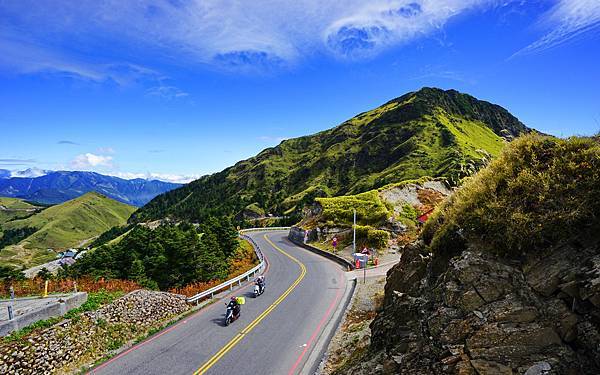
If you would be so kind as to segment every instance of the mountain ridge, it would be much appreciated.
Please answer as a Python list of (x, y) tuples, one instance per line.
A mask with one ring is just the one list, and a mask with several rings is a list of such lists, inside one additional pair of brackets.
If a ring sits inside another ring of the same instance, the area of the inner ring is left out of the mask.
[(45, 204), (53, 204), (62, 203), (91, 191), (96, 191), (120, 202), (140, 207), (159, 194), (173, 189), (182, 185), (156, 180), (133, 179), (128, 180), (117, 177), (104, 175), (95, 172), (81, 171), (53, 171), (39, 177), (12, 177), (0, 179), (0, 196), (19, 198)]
[(203, 177), (171, 192), (157, 196), (132, 217), (132, 221), (152, 220), (164, 217), (198, 220), (210, 215), (240, 216), (246, 207), (259, 207), (268, 213), (281, 214), (297, 211), (302, 204), (318, 196), (331, 196), (360, 193), (392, 183), (428, 176), (459, 180), (498, 153), (504, 145), (505, 141), (532, 131), (504, 108), (452, 90), (446, 91), (434, 88), (424, 88), (391, 100), (379, 107), (360, 114), (331, 129), (307, 136), (286, 140), (220, 172)]

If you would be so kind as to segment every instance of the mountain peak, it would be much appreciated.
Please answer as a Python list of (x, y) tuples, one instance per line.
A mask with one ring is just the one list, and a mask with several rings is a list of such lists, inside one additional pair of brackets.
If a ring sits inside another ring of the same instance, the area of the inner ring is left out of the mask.
[(257, 156), (241, 161), (219, 173), (203, 177), (171, 192), (158, 196), (136, 213), (135, 220), (153, 220), (168, 216), (185, 219), (202, 220), (203, 216), (221, 214), (236, 216), (244, 212), (246, 207), (257, 207), (268, 213), (286, 215), (301, 210), (303, 205), (318, 196), (331, 196), (361, 193), (393, 183), (425, 177), (442, 177), (457, 182), (465, 175), (465, 169), (475, 169), (500, 152), (507, 138), (531, 131), (504, 108), (456, 91), (433, 88), (424, 88), (406, 94), (370, 111), (362, 113), (331, 129), (312, 135), (285, 140), (277, 146), (263, 150)]
[(396, 110), (401, 111), (405, 115), (407, 119), (418, 118), (424, 115), (435, 115), (437, 111), (442, 111), (450, 115), (454, 115), (466, 118), (470, 120), (482, 122), (489, 126), (497, 135), (515, 137), (521, 134), (528, 133), (532, 131), (507, 110), (499, 105), (478, 99), (469, 94), (463, 93), (453, 89), (445, 90), (433, 87), (423, 87), (420, 90), (408, 93), (386, 103), (384, 106), (397, 105)]

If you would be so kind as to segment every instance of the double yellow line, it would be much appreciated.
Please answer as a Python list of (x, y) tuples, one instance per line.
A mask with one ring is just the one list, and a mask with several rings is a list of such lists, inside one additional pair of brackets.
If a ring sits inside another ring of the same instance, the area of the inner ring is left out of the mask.
[(271, 241), (265, 233), (264, 237), (266, 241), (278, 251), (299, 265), (301, 272), (299, 276), (289, 288), (272, 304), (253, 321), (241, 331), (202, 366), (194, 372), (194, 375), (204, 374), (240, 341), (244, 338), (244, 336), (250, 332), (268, 315), (293, 291), (305, 276), (306, 272), (306, 268), (304, 264), (297, 259), (280, 248)]

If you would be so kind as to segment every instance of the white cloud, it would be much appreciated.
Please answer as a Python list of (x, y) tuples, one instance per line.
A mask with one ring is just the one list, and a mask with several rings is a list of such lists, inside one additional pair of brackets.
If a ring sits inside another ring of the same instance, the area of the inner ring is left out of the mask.
[(600, 0), (559, 0), (541, 19), (539, 26), (550, 30), (544, 36), (518, 52), (513, 56), (528, 54), (539, 52), (561, 45), (593, 30), (598, 30), (600, 27)]
[[(0, 13), (4, 16), (0, 22), (0, 64), (26, 72), (55, 71), (95, 81), (111, 80), (122, 84), (141, 76), (153, 76), (157, 84), (147, 94), (171, 98), (181, 97), (187, 94), (174, 86), (165, 85), (157, 73), (135, 64), (121, 63), (117, 64), (90, 62), (81, 56), (89, 56), (89, 49), (98, 45), (101, 52), (110, 41), (127, 48), (127, 54), (120, 56), (126, 60), (147, 54), (180, 64), (205, 64), (239, 70), (290, 66), (312, 55), (321, 54), (350, 59), (370, 57), (388, 48), (401, 45), (436, 32), (454, 17), (472, 11), (513, 3), (517, 6), (526, 6), (528, 2), (521, 0), (281, 0), (198, 0), (182, 1), (164, 0), (142, 1), (93, 0), (46, 2), (22, 0), (0, 2)], [(524, 49), (522, 53), (534, 52), (560, 44), (598, 26), (600, 22), (600, 0), (549, 0), (554, 4), (540, 24), (550, 30), (545, 36)]]
[(107, 167), (111, 168), (113, 166), (112, 162), (113, 158), (112, 156), (100, 155), (89, 153), (85, 153), (76, 156), (74, 160), (70, 163), (73, 168), (83, 170), (98, 167)]
[[(91, 62), (74, 55), (58, 51), (48, 46), (43, 46), (29, 40), (25, 40), (21, 37), (14, 38), (10, 33), (0, 36), (0, 65), (12, 71), (25, 74), (36, 73), (53, 73), (88, 81), (97, 82), (105, 82), (110, 81), (122, 86), (145, 79), (160, 80), (165, 78), (153, 70), (136, 64), (126, 63), (111, 63)], [(0, 31), (4, 30), (0, 26)]]
[(150, 180), (159, 180), (168, 182), (179, 183), (184, 184), (192, 181), (197, 179), (202, 176), (196, 174), (182, 175), (176, 174), (154, 173), (150, 172), (144, 173), (120, 172), (114, 172), (108, 174), (125, 179), (138, 179), (138, 178)]
[(159, 85), (161, 86), (150, 87), (146, 92), (147, 96), (163, 98), (163, 99), (170, 100), (187, 97), (189, 94), (174, 86), (167, 86)]
[[(0, 10), (12, 22), (31, 33), (32, 39), (43, 39), (48, 37), (93, 40), (95, 36), (127, 42), (133, 48), (153, 51), (166, 58), (193, 63), (202, 63), (237, 69), (249, 66), (271, 67), (289, 65), (308, 55), (322, 53), (340, 57), (360, 57), (372, 55), (388, 47), (409, 41), (441, 28), (450, 18), (480, 6), (495, 5), (499, 0), (308, 0), (266, 0), (256, 1), (234, 0), (213, 0), (179, 1), (165, 0), (143, 1), (63, 1), (59, 4), (23, 0), (1, 3)], [(63, 65), (60, 69), (73, 71), (96, 80), (107, 73), (85, 65), (70, 66), (51, 56), (42, 56), (47, 60), (53, 60), (54, 65)], [(38, 70), (48, 64), (38, 61)]]
[(114, 148), (110, 147), (101, 147), (97, 149), (100, 154), (115, 154), (116, 152)]

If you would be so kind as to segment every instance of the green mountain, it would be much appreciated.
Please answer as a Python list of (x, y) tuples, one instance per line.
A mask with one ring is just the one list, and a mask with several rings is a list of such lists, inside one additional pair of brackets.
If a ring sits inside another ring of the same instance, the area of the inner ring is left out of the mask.
[(506, 139), (532, 131), (501, 107), (452, 90), (446, 91), (433, 88), (425, 88), (404, 95), (368, 112), (362, 113), (334, 128), (313, 135), (287, 140), (275, 147), (266, 149), (254, 157), (240, 162), (224, 171), (203, 177), (183, 187), (158, 196), (132, 216), (132, 221), (143, 221), (167, 217), (195, 220), (201, 220), (209, 215), (238, 215), (246, 211), (255, 215), (257, 211), (278, 214), (288, 214), (301, 208), (303, 204), (319, 196), (333, 196), (361, 193), (389, 184), (422, 177), (444, 177), (456, 182), (500, 152)]
[(25, 218), (29, 216), (42, 209), (42, 207), (35, 206), (31, 204), (20, 199), (14, 198), (0, 197), (0, 225), (6, 222), (19, 219)]
[(129, 216), (135, 211), (135, 207), (118, 202), (98, 193), (90, 192), (77, 198), (46, 209), (24, 219), (9, 221), (1, 224), (2, 236), (0, 240), (6, 240), (7, 235), (13, 238), (8, 244), (4, 241), (5, 247), (0, 250), (0, 263), (27, 266), (43, 263), (54, 258), (56, 253), (46, 250), (50, 248), (56, 251), (79, 246), (85, 241), (99, 235), (113, 227), (125, 224)]

